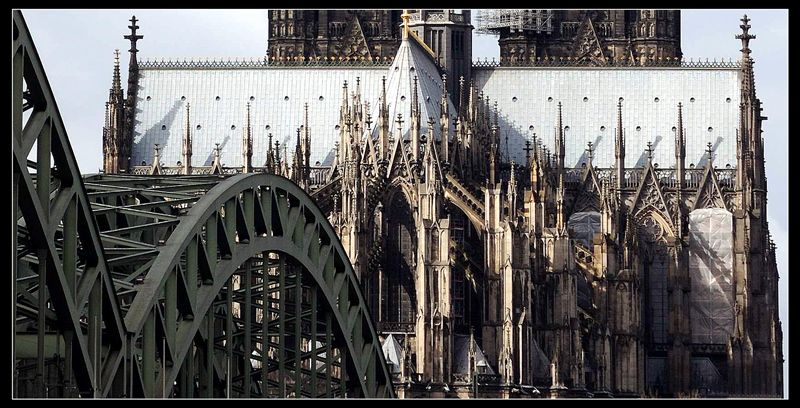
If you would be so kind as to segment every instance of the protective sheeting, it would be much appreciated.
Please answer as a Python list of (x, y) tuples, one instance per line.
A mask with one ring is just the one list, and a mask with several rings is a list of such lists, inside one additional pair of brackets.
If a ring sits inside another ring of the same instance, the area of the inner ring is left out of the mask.
[(535, 378), (550, 378), (550, 361), (547, 356), (539, 346), (536, 340), (533, 340), (534, 350), (534, 361), (533, 370)]
[[(469, 374), (470, 370), (470, 337), (462, 335), (454, 335), (454, 343), (455, 353), (453, 363), (453, 372), (461, 374)], [(476, 365), (477, 365), (479, 373), (488, 374), (496, 374), (489, 364), (477, 343), (473, 341)]]
[(391, 373), (397, 373), (401, 372), (402, 348), (396, 338), (390, 333), (383, 343), (382, 348), (386, 361), (388, 367)]
[(705, 357), (691, 357), (691, 385), (692, 389), (698, 390), (701, 395), (710, 395), (725, 393), (725, 382), (724, 378), (709, 358)]
[(571, 237), (589, 249), (593, 249), (593, 237), (595, 233), (601, 233), (601, 226), (600, 222), (601, 214), (598, 212), (590, 211), (588, 212), (579, 212), (574, 214), (569, 218), (568, 227), (571, 231)]
[(706, 344), (725, 344), (733, 330), (734, 314), (732, 298), (733, 243), (732, 214), (722, 208), (694, 210), (689, 216), (689, 270), (692, 282), (692, 287), (690, 299), (691, 313), (692, 342)]

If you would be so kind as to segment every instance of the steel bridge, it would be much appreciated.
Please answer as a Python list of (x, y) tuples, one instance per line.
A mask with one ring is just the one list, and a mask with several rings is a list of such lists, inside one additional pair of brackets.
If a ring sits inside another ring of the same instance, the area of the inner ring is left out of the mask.
[(265, 174), (178, 176), (151, 176), (81, 175), (45, 73), (21, 12), (13, 12), (13, 103), (13, 236), (14, 397), (184, 397), (394, 397), (389, 372), (358, 282), (344, 248), (324, 215), (307, 193), (286, 178)]

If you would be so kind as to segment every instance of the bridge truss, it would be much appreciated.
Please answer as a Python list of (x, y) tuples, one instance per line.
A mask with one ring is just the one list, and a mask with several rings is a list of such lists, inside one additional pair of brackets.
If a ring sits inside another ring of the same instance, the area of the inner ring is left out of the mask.
[(13, 251), (15, 397), (394, 397), (389, 372), (359, 285), (346, 253), (323, 213), (303, 190), (286, 178), (264, 174), (243, 174), (235, 176), (81, 176), (47, 78), (21, 13), (13, 12), (12, 124), (13, 128)]

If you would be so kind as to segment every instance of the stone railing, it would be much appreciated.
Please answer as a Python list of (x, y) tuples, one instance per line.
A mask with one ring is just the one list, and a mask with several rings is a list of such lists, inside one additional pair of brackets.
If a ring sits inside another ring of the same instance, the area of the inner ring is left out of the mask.
[(604, 58), (588, 58), (556, 57), (544, 58), (538, 57), (534, 60), (530, 59), (514, 59), (501, 57), (500, 61), (493, 59), (476, 60), (472, 62), (472, 68), (522, 67), (600, 67), (623, 68), (658, 68), (662, 67), (679, 68), (712, 68), (737, 69), (741, 67), (740, 61), (719, 59), (691, 60), (672, 58), (644, 58), (636, 59), (626, 58), (620, 59)]
[(381, 58), (377, 56), (373, 59), (366, 58), (334, 57), (315, 57), (293, 56), (291, 57), (268, 57), (245, 59), (207, 59), (203, 60), (197, 59), (169, 59), (153, 60), (147, 59), (138, 61), (138, 68), (151, 70), (168, 69), (261, 69), (295, 67), (312, 68), (339, 67), (343, 66), (347, 67), (354, 66), (362, 67), (367, 66), (390, 66), (394, 58)]
[(674, 188), (678, 188), (678, 181), (674, 169), (655, 169), (655, 174), (657, 179), (662, 187)]
[(331, 166), (321, 166), (317, 167), (315, 166), (311, 166), (309, 174), (310, 184), (311, 189), (315, 189), (322, 186), (326, 184), (328, 175), (331, 170)]
[(621, 188), (637, 188), (641, 182), (643, 177), (643, 169), (625, 169), (623, 175), (623, 180), (621, 180)]
[(413, 333), (415, 329), (415, 323), (395, 322), (389, 322), (381, 321), (377, 323), (377, 328), (376, 328), (378, 332), (392, 332), (409, 333)]
[(732, 169), (715, 169), (715, 174), (717, 177), (720, 187), (723, 188), (734, 189), (736, 186), (736, 177), (737, 173), (736, 169), (730, 168)]

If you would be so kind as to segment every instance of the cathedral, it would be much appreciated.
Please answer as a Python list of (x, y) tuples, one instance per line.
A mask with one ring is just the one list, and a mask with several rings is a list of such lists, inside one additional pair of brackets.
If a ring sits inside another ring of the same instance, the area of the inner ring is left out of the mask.
[(123, 90), (117, 52), (103, 131), (104, 172), (139, 175), (273, 173), (292, 179), (311, 194), (337, 231), (365, 293), (398, 396), (432, 398), (692, 397), (783, 396), (783, 336), (778, 313), (778, 270), (767, 221), (767, 188), (761, 102), (756, 96), (749, 20), (746, 15), (728, 47), (742, 46), (738, 61), (700, 62), (682, 60), (679, 10), (606, 10), (530, 11), (540, 20), (536, 30), (499, 28), (500, 62), (472, 62), (472, 17), (468, 10), (270, 10), (270, 38), (266, 57), (248, 61), (152, 61), (138, 57), (139, 21), (131, 18), (127, 93)]

